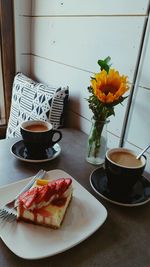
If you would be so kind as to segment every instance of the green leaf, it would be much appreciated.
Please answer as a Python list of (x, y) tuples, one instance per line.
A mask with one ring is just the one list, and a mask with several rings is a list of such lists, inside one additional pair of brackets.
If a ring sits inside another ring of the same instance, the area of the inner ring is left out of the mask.
[(101, 60), (97, 60), (99, 61), (97, 62), (101, 69), (102, 71), (104, 69), (108, 74), (111, 64), (107, 64), (110, 62), (111, 58), (109, 56), (103, 60), (99, 59)]
[(128, 96), (125, 97), (121, 96), (120, 97), (117, 101), (113, 102), (113, 106), (115, 106), (119, 104), (120, 103), (121, 104)]
[[(111, 57), (109, 55), (108, 57), (103, 60), (106, 62), (107, 65), (111, 60)], [(109, 67), (111, 65), (110, 63)]]

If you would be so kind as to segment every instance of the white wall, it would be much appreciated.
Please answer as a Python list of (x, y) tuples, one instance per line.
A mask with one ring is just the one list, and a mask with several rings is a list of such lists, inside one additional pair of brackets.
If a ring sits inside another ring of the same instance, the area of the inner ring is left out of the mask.
[(31, 7), (32, 1), (30, 0), (14, 0), (14, 16), (15, 36), (15, 44), (16, 64), (16, 72), (21, 71), (26, 74), (30, 75), (30, 58), (31, 38), (31, 31), (30, 33), (31, 25)]
[[(147, 28), (144, 41), (144, 45), (138, 72), (135, 87), (135, 91), (133, 97), (132, 105), (128, 123), (127, 125), (127, 129), (125, 139), (125, 145), (126, 147), (130, 147), (138, 152), (139, 152), (150, 143), (150, 74), (149, 76), (150, 65), (150, 16), (149, 18)], [(148, 162), (147, 167), (147, 171), (150, 172), (150, 149), (149, 149), (146, 154)]]
[[(88, 134), (90, 126), (92, 114), (85, 99), (88, 95), (87, 87), (90, 85), (90, 78), (93, 73), (100, 71), (96, 61), (109, 55), (112, 59), (113, 67), (119, 70), (121, 74), (128, 75), (131, 84), (133, 81), (144, 27), (146, 20), (149, 0), (137, 0), (135, 5), (135, 0), (129, 0), (125, 1), (121, 0), (81, 0), (65, 0), (61, 1), (51, 0), (34, 0), (30, 1), (18, 0), (14, 0), (15, 7), (16, 43), (17, 70), (32, 75), (36, 80), (57, 86), (64, 85), (69, 85), (70, 90), (69, 113), (69, 124), (80, 129)], [(108, 128), (108, 143), (109, 147), (118, 146), (120, 139), (127, 102), (122, 105), (117, 106), (115, 110), (116, 116), (110, 118), (110, 122)], [(138, 121), (138, 125), (134, 123), (136, 119), (133, 119), (134, 128), (130, 123), (128, 143), (132, 143), (133, 147), (139, 145), (139, 150), (143, 147), (144, 143), (139, 143), (138, 128), (142, 121)], [(143, 73), (141, 80), (143, 85), (145, 84), (145, 77)], [(148, 104), (147, 96), (148, 92), (144, 90), (145, 100)], [(133, 128), (137, 133), (137, 138), (134, 140)], [(144, 132), (147, 137), (147, 128)], [(136, 115), (136, 108), (134, 113)]]

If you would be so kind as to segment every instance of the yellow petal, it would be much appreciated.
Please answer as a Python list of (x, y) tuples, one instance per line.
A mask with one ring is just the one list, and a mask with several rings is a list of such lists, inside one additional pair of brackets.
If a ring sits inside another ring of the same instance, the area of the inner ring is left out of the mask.
[(116, 101), (120, 97), (129, 89), (127, 77), (123, 75), (121, 76), (118, 71), (117, 71), (114, 69), (110, 69), (108, 74), (105, 70), (103, 70), (99, 73), (96, 73), (94, 79), (91, 80), (91, 87), (92, 85), (94, 95), (102, 102), (105, 103), (112, 103)]

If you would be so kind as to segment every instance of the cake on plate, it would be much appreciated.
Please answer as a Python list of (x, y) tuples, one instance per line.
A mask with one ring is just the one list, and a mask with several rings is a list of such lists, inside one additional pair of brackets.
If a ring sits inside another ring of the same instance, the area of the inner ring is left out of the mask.
[(34, 184), (28, 191), (24, 193), (18, 198), (17, 217), (18, 221), (22, 220), (28, 222), (40, 225), (47, 226), (51, 228), (56, 229), (60, 228), (70, 202), (72, 198), (72, 191), (73, 193), (72, 184), (72, 178), (59, 178), (59, 179), (48, 181), (50, 180), (42, 180), (38, 179)]

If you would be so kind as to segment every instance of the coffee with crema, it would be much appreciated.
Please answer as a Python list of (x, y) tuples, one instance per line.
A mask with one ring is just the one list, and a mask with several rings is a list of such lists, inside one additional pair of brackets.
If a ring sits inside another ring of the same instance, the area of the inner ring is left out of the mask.
[(146, 158), (143, 154), (140, 159), (136, 159), (136, 152), (125, 148), (114, 148), (110, 149), (106, 152), (105, 161), (105, 168), (107, 179), (107, 185), (111, 193), (114, 197), (117, 200), (121, 200), (126, 198), (132, 191), (134, 186), (141, 177), (144, 171), (146, 164)]
[(48, 127), (46, 125), (40, 124), (31, 124), (33, 125), (29, 125), (25, 127), (26, 130), (34, 132), (43, 132), (48, 130)]
[(136, 156), (133, 154), (128, 152), (122, 151), (116, 151), (112, 153), (109, 156), (110, 160), (111, 160), (117, 164), (118, 164), (122, 166), (129, 167), (139, 167), (143, 164), (142, 163), (140, 159), (136, 159)]
[(51, 158), (53, 156), (53, 152), (52, 147), (61, 140), (62, 136), (62, 135), (61, 131), (53, 129), (53, 125), (49, 122), (48, 121), (34, 120), (28, 120), (30, 121), (25, 121), (21, 124), (20, 131), (22, 136), (23, 142), (25, 148), (24, 151), (28, 158), (36, 160), (39, 159), (48, 159), (49, 154)]

